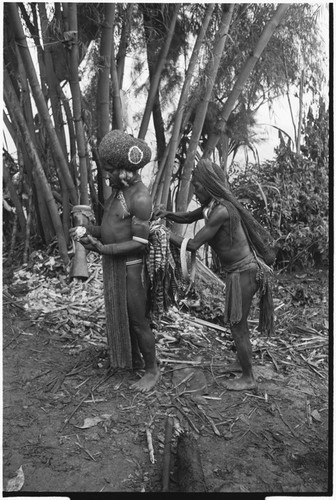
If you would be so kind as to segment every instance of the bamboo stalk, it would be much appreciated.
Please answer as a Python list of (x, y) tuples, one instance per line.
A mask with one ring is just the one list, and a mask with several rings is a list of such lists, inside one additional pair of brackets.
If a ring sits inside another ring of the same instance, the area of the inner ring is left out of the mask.
[(154, 103), (156, 98), (157, 92), (161, 78), (162, 73), (166, 60), (167, 55), (169, 50), (174, 33), (174, 30), (177, 19), (178, 13), (180, 6), (179, 2), (175, 6), (174, 12), (164, 45), (158, 58), (154, 76), (153, 77), (148, 95), (146, 104), (142, 119), (138, 136), (140, 139), (144, 139), (147, 132), (148, 126)]
[(29, 187), (28, 200), (27, 215), (25, 233), (25, 241), (23, 259), (23, 264), (27, 264), (28, 260), (30, 241), (31, 224), (32, 218), (32, 189), (33, 188)]
[(14, 221), (12, 231), (10, 249), (9, 254), (9, 258), (10, 262), (12, 260), (12, 256), (14, 252), (14, 247), (15, 249), (17, 235), (18, 229), (18, 216), (16, 212), (15, 211), (14, 217)]

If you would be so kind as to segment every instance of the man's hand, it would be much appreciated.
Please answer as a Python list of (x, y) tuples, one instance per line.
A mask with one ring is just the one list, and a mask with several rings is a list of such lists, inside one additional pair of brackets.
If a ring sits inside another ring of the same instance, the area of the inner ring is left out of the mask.
[(76, 227), (73, 227), (69, 229), (69, 232), (70, 238), (75, 239), (76, 235)]
[(88, 234), (87, 234), (78, 241), (87, 249), (85, 250), (94, 251), (98, 253), (101, 254), (103, 253), (104, 245), (97, 239)]
[(155, 218), (162, 218), (166, 217), (168, 213), (170, 212), (165, 209), (164, 205), (158, 205), (158, 206), (154, 208), (153, 214)]

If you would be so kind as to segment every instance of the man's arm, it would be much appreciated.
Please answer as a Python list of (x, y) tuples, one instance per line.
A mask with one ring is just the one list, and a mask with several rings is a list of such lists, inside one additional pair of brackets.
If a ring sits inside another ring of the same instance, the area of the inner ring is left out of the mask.
[(100, 238), (101, 236), (101, 226), (91, 225), (84, 225), (84, 227), (86, 227), (87, 232), (92, 236), (96, 238)]
[(202, 206), (190, 212), (173, 212), (164, 210), (159, 208), (155, 212), (156, 217), (164, 217), (178, 223), (186, 223), (188, 224), (194, 222), (203, 218)]
[[(216, 234), (220, 228), (225, 222), (229, 217), (227, 209), (223, 206), (219, 206), (211, 215), (209, 219), (204, 226), (204, 227), (197, 232), (194, 238), (189, 239), (187, 246), (187, 250), (192, 251), (197, 251), (200, 247), (206, 243), (209, 243)], [(175, 234), (171, 233), (170, 239), (175, 245), (180, 246), (184, 238)]]
[(131, 206), (132, 219), (131, 224), (132, 239), (123, 242), (104, 245), (88, 235), (88, 239), (92, 245), (96, 248), (96, 251), (102, 254), (105, 254), (117, 256), (122, 256), (138, 254), (143, 252), (147, 246), (149, 233), (149, 222), (151, 214), (151, 210), (152, 206), (150, 197), (142, 194), (136, 197)]

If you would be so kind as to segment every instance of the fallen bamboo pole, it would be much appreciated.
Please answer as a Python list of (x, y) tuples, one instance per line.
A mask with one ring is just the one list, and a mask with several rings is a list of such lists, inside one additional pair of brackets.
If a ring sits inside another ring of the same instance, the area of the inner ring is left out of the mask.
[(170, 415), (167, 418), (165, 434), (165, 441), (164, 448), (163, 463), (162, 486), (162, 492), (168, 492), (169, 490), (170, 471), (171, 451), (171, 444), (173, 428), (173, 419)]
[(201, 463), (200, 454), (197, 442), (193, 435), (190, 433), (183, 433), (178, 437), (177, 452), (177, 465), (179, 489), (180, 492), (206, 492), (206, 486), (204, 476), (204, 474)]

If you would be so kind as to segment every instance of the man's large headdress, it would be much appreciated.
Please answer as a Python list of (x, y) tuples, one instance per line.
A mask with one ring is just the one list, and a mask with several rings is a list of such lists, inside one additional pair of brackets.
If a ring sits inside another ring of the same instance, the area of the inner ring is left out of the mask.
[(119, 130), (112, 130), (104, 136), (99, 146), (99, 154), (106, 170), (125, 169), (131, 171), (135, 171), (145, 166), (151, 160), (151, 150), (145, 141), (132, 136)]

